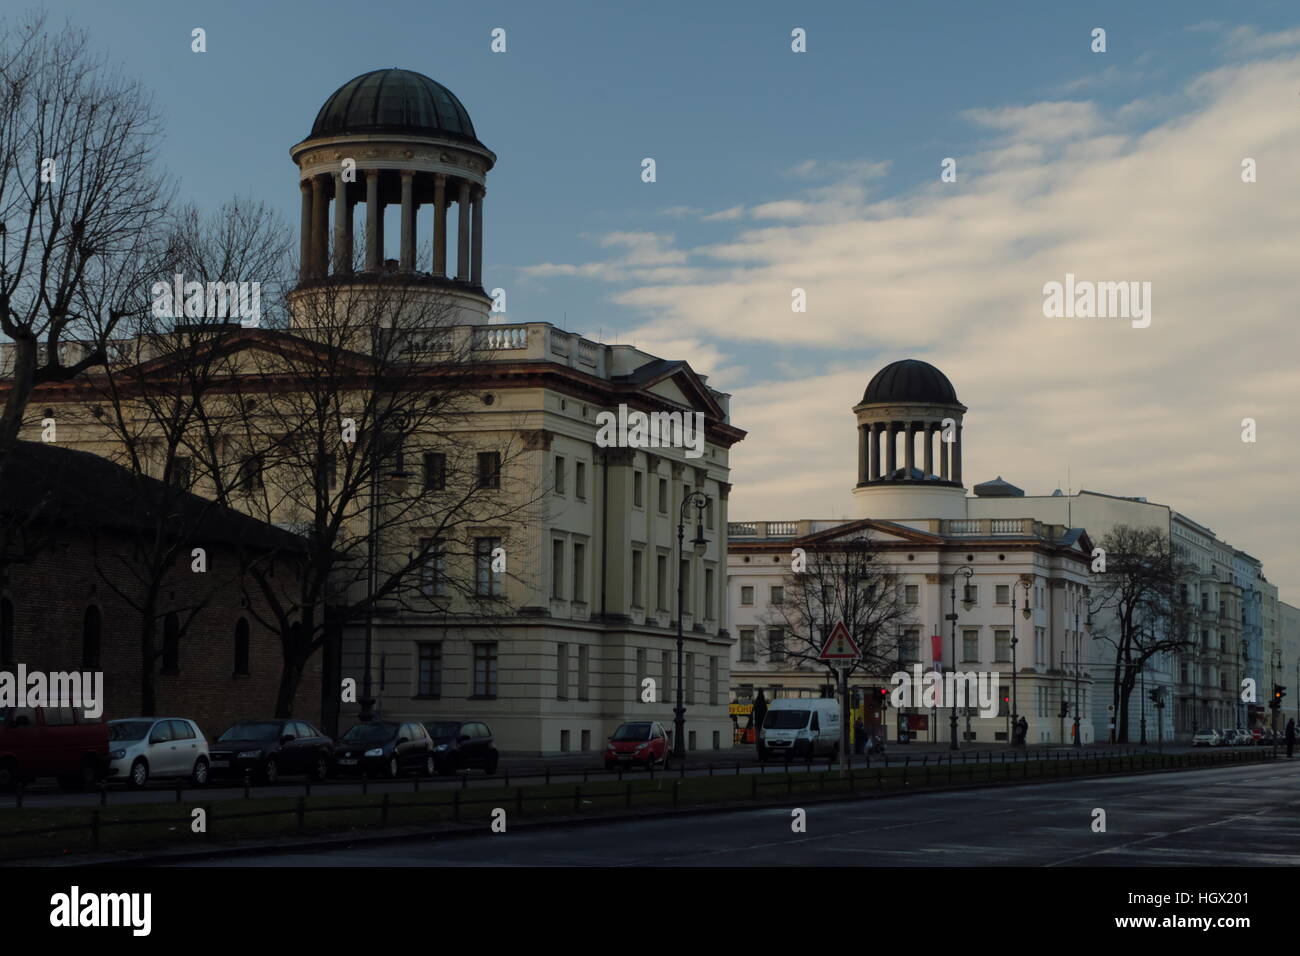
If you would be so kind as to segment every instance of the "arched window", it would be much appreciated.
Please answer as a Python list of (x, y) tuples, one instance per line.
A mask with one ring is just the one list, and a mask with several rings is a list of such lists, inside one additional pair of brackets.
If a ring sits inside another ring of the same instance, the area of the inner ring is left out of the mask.
[(176, 673), (179, 669), (179, 643), (180, 631), (178, 615), (174, 612), (169, 612), (164, 620), (163, 644), (162, 653), (162, 669), (164, 673)]
[(238, 675), (249, 674), (249, 625), (246, 618), (241, 617), (236, 624), (234, 639), (234, 673)]
[(90, 605), (86, 610), (83, 621), (83, 654), (82, 663), (83, 669), (92, 671), (100, 669), (101, 657), (101, 614), (99, 608), (95, 605)]
[(7, 597), (0, 599), (0, 664), (8, 664), (14, 662), (14, 609), (11, 600)]

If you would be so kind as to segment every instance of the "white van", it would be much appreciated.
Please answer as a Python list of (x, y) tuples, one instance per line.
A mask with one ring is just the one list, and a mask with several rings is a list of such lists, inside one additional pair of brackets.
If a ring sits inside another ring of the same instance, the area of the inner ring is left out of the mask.
[(773, 756), (783, 758), (788, 753), (794, 759), (838, 754), (841, 732), (840, 702), (832, 698), (779, 698), (771, 703), (759, 733), (759, 751), (761, 760)]

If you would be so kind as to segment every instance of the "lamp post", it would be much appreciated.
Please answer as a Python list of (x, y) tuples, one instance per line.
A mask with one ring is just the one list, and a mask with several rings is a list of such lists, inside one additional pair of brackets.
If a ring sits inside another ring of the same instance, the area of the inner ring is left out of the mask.
[(1023, 577), (1012, 586), (1012, 623), (1011, 642), (1012, 668), (1012, 712), (1011, 717), (1012, 729), (1012, 739), (1015, 746), (1024, 746), (1026, 741), (1022, 739), (1017, 740), (1016, 729), (1018, 722), (1018, 708), (1017, 677), (1018, 673), (1017, 652), (1018, 638), (1016, 630), (1016, 591), (1023, 586), (1025, 590), (1025, 602), (1023, 610), (1023, 617), (1027, 620), (1031, 619), (1032, 613), (1030, 606), (1030, 591), (1033, 586), (1032, 578)]
[[(958, 618), (956, 610), (956, 580), (959, 575), (965, 575), (966, 587), (974, 573), (973, 567), (966, 565), (954, 571), (952, 575), (950, 592), (952, 611), (947, 617), (951, 624), (950, 653), (954, 667), (956, 663), (955, 644), (956, 630)], [(950, 729), (951, 733), (950, 750), (959, 750), (958, 739), (958, 721), (956, 700), (952, 700), (951, 706)], [(971, 605), (964, 592), (963, 607), (968, 610)]]
[(697, 509), (696, 522), (696, 534), (692, 542), (694, 554), (701, 557), (706, 553), (708, 543), (703, 534), (702, 516), (710, 497), (697, 489), (684, 497), (679, 510), (679, 521), (677, 525), (678, 565), (676, 640), (677, 657), (676, 676), (676, 704), (674, 710), (674, 756), (680, 761), (685, 761), (685, 715), (683, 669), (684, 648), (683, 627), (684, 579), (682, 565), (684, 561), (684, 531), (688, 505), (692, 505)]
[[(1075, 682), (1074, 705), (1075, 710), (1073, 727), (1074, 739), (1074, 745), (1081, 748), (1082, 744), (1080, 728), (1080, 689), (1079, 685), (1081, 661), (1081, 636), (1079, 616), (1079, 605), (1088, 597), (1089, 591), (1086, 587), (1075, 595), (1074, 610), (1075, 625), (1074, 632), (1076, 648), (1074, 675)], [(1084, 627), (1091, 628), (1091, 614), (1090, 609), (1084, 620)]]
[[(378, 518), (381, 458), (372, 464), (370, 478), (370, 499), (368, 513), (368, 532), (367, 603), (365, 621), (364, 661), (362, 695), (359, 704), (358, 721), (368, 722), (374, 719), (374, 699), (372, 695), (372, 664), (373, 632), (373, 596), (377, 588)], [(404, 470), (401, 455), (399, 450), (395, 470), (385, 477), (384, 485), (395, 497), (404, 493), (409, 476)]]

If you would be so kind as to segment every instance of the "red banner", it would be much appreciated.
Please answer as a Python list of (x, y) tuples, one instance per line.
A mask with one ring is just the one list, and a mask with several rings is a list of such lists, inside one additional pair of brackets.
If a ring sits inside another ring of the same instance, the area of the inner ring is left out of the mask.
[(943, 660), (942, 645), (942, 635), (931, 635), (933, 660), (937, 668), (941, 664)]

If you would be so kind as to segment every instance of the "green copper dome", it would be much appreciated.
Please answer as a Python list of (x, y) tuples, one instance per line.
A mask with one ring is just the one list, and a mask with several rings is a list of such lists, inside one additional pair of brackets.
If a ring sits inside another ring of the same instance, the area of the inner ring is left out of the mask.
[(471, 120), (464, 106), (450, 90), (426, 76), (409, 70), (391, 68), (365, 73), (347, 82), (328, 98), (319, 112), (311, 131), (311, 138), (351, 133), (393, 132), (398, 133), (431, 134), (478, 143)]

